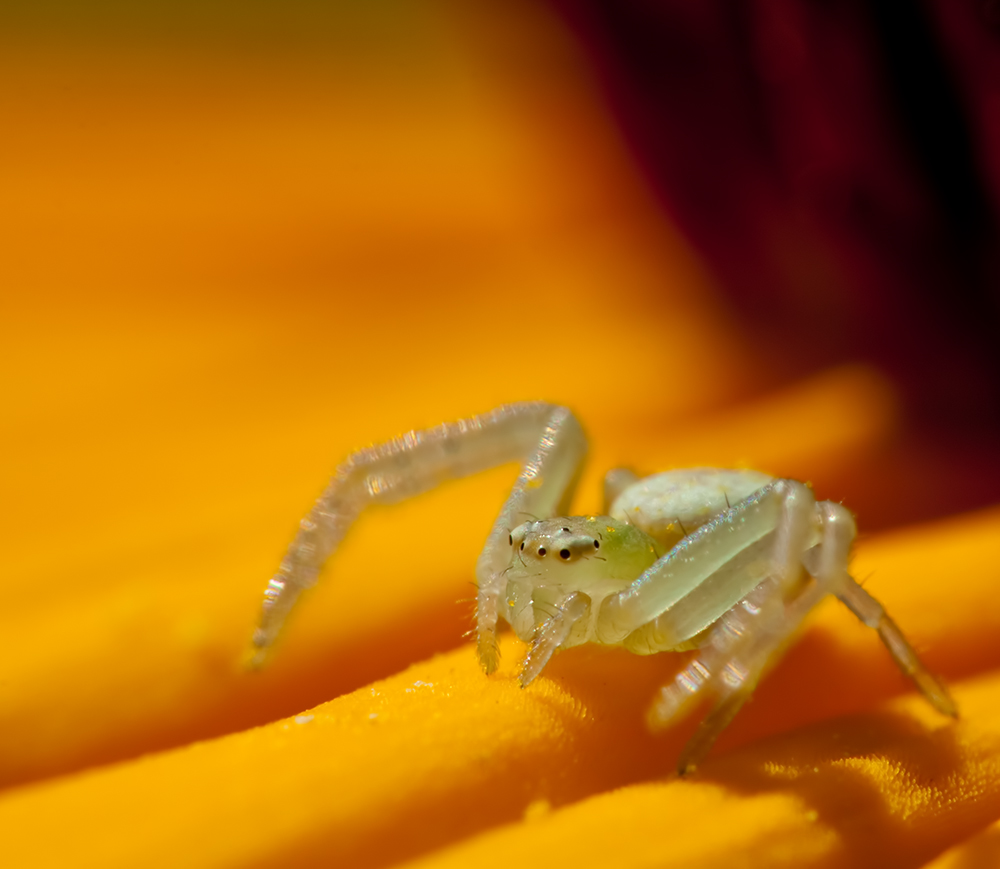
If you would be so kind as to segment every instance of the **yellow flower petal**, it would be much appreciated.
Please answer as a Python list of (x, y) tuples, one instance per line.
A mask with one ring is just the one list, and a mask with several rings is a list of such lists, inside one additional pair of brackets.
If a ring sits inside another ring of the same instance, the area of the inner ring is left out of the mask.
[(1000, 676), (993, 675), (956, 686), (956, 696), (966, 715), (956, 725), (928, 713), (919, 697), (909, 697), (867, 714), (830, 720), (781, 737), (762, 741), (705, 764), (696, 779), (639, 785), (602, 795), (541, 818), (513, 824), (407, 865), (416, 869), (446, 869), (482, 865), (497, 854), (528, 854), (541, 865), (570, 865), (576, 867), (723, 867), (733, 865), (787, 867), (917, 866), (955, 842), (978, 831), (1000, 813)]
[[(242, 511), (216, 525), (225, 543), (183, 547), (181, 556), (162, 557), (164, 543), (129, 542), (152, 564), (135, 566), (136, 555), (118, 563), (119, 581), (93, 587), (85, 596), (65, 590), (45, 607), (26, 608), (4, 628), (8, 644), (19, 653), (4, 664), (0, 743), (19, 747), (0, 767), (0, 784), (10, 784), (110, 761), (260, 723), (294, 712), (397, 670), (432, 653), (458, 645), (471, 622), (472, 598), (471, 573), (481, 542), (516, 472), (504, 469), (363, 521), (334, 560), (320, 587), (306, 599), (265, 671), (251, 675), (240, 669), (267, 576), (276, 568), (281, 546), (308, 503), (276, 494), (275, 503), (288, 506), (284, 516), (271, 507), (262, 519)], [(831, 481), (893, 431), (892, 394), (882, 379), (868, 369), (851, 367), (819, 375), (762, 402), (738, 406), (664, 434), (662, 425), (633, 426), (629, 419), (611, 426), (609, 410), (597, 415), (601, 430), (584, 484), (594, 510), (601, 475), (616, 457), (653, 470), (667, 466), (672, 455), (724, 466), (748, 455), (784, 474), (811, 467), (818, 481)], [(54, 569), (44, 576), (55, 585), (77, 576), (73, 570)]]
[[(76, 853), (92, 854), (97, 865), (283, 865), (322, 856), (341, 865), (376, 866), (413, 856), (498, 824), (537, 814), (608, 789), (668, 773), (690, 725), (655, 738), (644, 730), (642, 714), (654, 690), (677, 667), (678, 656), (633, 657), (619, 650), (586, 647), (558, 655), (541, 679), (524, 691), (513, 677), (521, 644), (507, 638), (499, 675), (483, 677), (469, 645), (289, 719), (199, 745), (11, 793), (0, 802), (0, 827), (8, 831), (6, 851), (29, 865), (63, 865)], [(705, 765), (693, 792), (685, 782), (666, 818), (679, 815), (690, 792), (714, 810), (738, 798), (732, 794), (795, 787), (797, 776), (815, 766), (825, 770), (807, 790), (837, 832), (840, 816), (855, 824), (857, 793), (868, 793), (870, 805), (889, 804), (857, 837), (897, 836), (915, 824), (926, 832), (912, 847), (931, 855), (992, 819), (983, 815), (1000, 808), (1000, 777), (994, 776), (1000, 728), (996, 675), (957, 692), (963, 716), (957, 727), (910, 697), (893, 712), (819, 724), (811, 730), (749, 746), (731, 768), (726, 754)], [(960, 608), (961, 620), (902, 624), (934, 666), (947, 659), (949, 671), (974, 671), (996, 656), (996, 541), (1000, 535), (1000, 512), (993, 512), (873, 542), (886, 576), (869, 585), (896, 614), (908, 609)], [(863, 706), (905, 686), (872, 632), (857, 625), (842, 607), (829, 605), (735, 723), (720, 748)], [(786, 797), (749, 797), (754, 808), (737, 810), (732, 823), (746, 842), (763, 826), (767, 848), (782, 830), (789, 831), (791, 854), (805, 833), (797, 826), (810, 809)], [(697, 826), (683, 853), (715, 847), (704, 826)], [(946, 566), (962, 570), (962, 584), (937, 581)], [(40, 831), (57, 817), (61, 836), (45, 839)], [(853, 779), (846, 806), (837, 809), (837, 793)], [(817, 848), (836, 849), (826, 829)], [(583, 838), (595, 819), (574, 826)]]

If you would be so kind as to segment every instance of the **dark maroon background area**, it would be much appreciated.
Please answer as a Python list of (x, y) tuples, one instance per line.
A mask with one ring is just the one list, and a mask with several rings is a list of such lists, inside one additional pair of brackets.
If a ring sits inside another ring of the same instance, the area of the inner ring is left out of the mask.
[(997, 218), (1000, 193), (1000, 3), (965, 0), (897, 3), (842, 0), (551, 0), (590, 52), (622, 128), (665, 206), (709, 264), (755, 338), (762, 358), (789, 377), (849, 358), (872, 360), (898, 380), (915, 424), (978, 433), (979, 440), (995, 436), (1000, 420), (1000, 249)]

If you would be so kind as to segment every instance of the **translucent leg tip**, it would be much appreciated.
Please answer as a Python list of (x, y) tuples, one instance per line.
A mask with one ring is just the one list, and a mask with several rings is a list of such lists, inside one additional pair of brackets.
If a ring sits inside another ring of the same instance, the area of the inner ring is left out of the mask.
[(252, 646), (244, 655), (242, 665), (245, 670), (252, 671), (257, 671), (262, 669), (266, 660), (266, 651)]
[(254, 671), (261, 669), (265, 665), (270, 647), (270, 641), (265, 631), (258, 627), (254, 632), (250, 646), (243, 655), (242, 665), (244, 669)]
[(480, 664), (486, 675), (491, 675), (498, 669), (499, 661), (499, 649), (494, 631), (485, 631), (480, 633), (477, 639), (477, 651)]
[(676, 770), (678, 777), (683, 778), (691, 775), (697, 771), (697, 764), (692, 760), (682, 758), (678, 762)]
[(946, 716), (957, 719), (959, 715), (957, 706), (944, 684), (927, 672), (915, 674), (915, 680), (924, 695), (937, 711)]

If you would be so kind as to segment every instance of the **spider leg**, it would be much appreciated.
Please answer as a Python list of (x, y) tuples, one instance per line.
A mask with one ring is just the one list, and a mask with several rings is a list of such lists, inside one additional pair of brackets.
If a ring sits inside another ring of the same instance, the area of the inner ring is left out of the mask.
[(785, 513), (775, 532), (773, 565), (785, 568), (768, 576), (741, 601), (720, 617), (709, 635), (709, 642), (672, 682), (660, 690), (647, 716), (651, 729), (661, 729), (683, 718), (706, 696), (713, 698), (713, 707), (680, 757), (678, 771), (682, 776), (697, 765), (754, 690), (770, 660), (790, 638), (808, 612), (847, 574), (843, 567), (854, 533), (853, 519), (847, 511), (828, 521), (823, 513), (820, 576), (785, 603), (794, 592), (801, 574), (800, 555), (809, 530), (809, 518), (817, 516), (816, 506), (807, 489), (785, 503)]
[(684, 746), (678, 758), (676, 768), (679, 776), (683, 776), (695, 769), (697, 765), (708, 753), (720, 734), (732, 721), (752, 694), (756, 686), (756, 683), (745, 685), (719, 698), (700, 723), (697, 729)]
[(522, 523), (526, 514), (546, 517), (567, 513), (582, 467), (587, 447), (585, 434), (573, 414), (566, 408), (551, 406), (540, 427), (533, 430), (535, 447), (524, 466), (487, 539), (476, 565), (477, 589), (477, 651), (481, 665), (488, 676), (497, 669), (499, 657), (496, 630), (504, 584), (503, 571), (510, 559), (508, 539), (511, 530)]
[(608, 471), (605, 475), (603, 483), (603, 508), (605, 515), (609, 513), (613, 503), (626, 488), (639, 481), (640, 477), (630, 468), (615, 468)]
[(710, 644), (671, 684), (662, 689), (649, 715), (653, 727), (663, 727), (682, 716), (702, 693), (714, 696), (714, 706), (682, 754), (677, 771), (683, 775), (699, 762), (754, 689), (769, 662), (794, 633), (810, 610), (827, 594), (835, 594), (866, 624), (876, 629), (901, 668), (909, 675), (937, 709), (947, 715), (958, 714), (946, 688), (926, 670), (895, 623), (887, 616), (880, 604), (851, 578), (847, 571), (848, 558), (856, 530), (852, 514), (840, 505), (829, 501), (815, 505), (822, 529), (821, 543), (805, 553), (803, 559), (815, 580), (789, 601), (790, 583), (776, 584), (774, 577), (765, 581), (741, 603), (723, 616), (710, 635)]
[(791, 480), (775, 480), (688, 535), (623, 591), (604, 599), (596, 628), (599, 640), (607, 644), (624, 643), (630, 648), (629, 634), (654, 633), (656, 642), (643, 652), (674, 649), (717, 621), (720, 616), (744, 598), (768, 576), (782, 577), (782, 584), (792, 584), (801, 573), (800, 557), (816, 527), (815, 500), (806, 486)]
[[(677, 769), (681, 776), (694, 769), (752, 694), (774, 652), (788, 639), (798, 622), (790, 623), (795, 616), (786, 612), (781, 583), (772, 576), (763, 582), (746, 598), (722, 616), (711, 632), (708, 643), (672, 682), (660, 689), (647, 715), (647, 721), (652, 731), (663, 729), (688, 715), (706, 695), (712, 698), (714, 704), (680, 754)], [(795, 608), (803, 617), (823, 595), (812, 594), (807, 601), (797, 600)]]
[(589, 598), (581, 592), (574, 592), (563, 601), (555, 614), (545, 620), (538, 628), (526, 655), (519, 676), (519, 681), (522, 688), (527, 687), (542, 671), (555, 651), (568, 637), (572, 628), (586, 614), (589, 604)]
[(953, 717), (958, 717), (957, 707), (944, 684), (928, 671), (909, 642), (894, 621), (888, 616), (880, 602), (864, 589), (852, 578), (848, 577), (837, 596), (861, 622), (877, 631), (880, 638), (901, 670), (910, 678), (933, 706), (941, 713)]
[(505, 405), (485, 414), (408, 434), (351, 454), (337, 469), (331, 481), (301, 524), (275, 576), (268, 583), (254, 636), (251, 666), (260, 664), (301, 592), (314, 584), (324, 562), (333, 553), (359, 514), (369, 505), (393, 503), (418, 495), (449, 479), (459, 478), (512, 461), (527, 461), (490, 534), (477, 564), (479, 649), (484, 668), (490, 673), (496, 666), (495, 630), (501, 583), (500, 572), (505, 565), (507, 536), (520, 512), (550, 515), (571, 496), (586, 450), (586, 439), (577, 421), (567, 409), (540, 402)]

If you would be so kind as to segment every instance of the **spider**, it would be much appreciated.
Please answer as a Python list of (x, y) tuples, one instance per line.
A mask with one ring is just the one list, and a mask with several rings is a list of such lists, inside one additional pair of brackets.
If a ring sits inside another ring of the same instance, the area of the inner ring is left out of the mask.
[(529, 646), (518, 677), (523, 688), (539, 676), (555, 651), (588, 642), (619, 645), (636, 654), (697, 649), (696, 657), (654, 697), (647, 719), (653, 731), (672, 725), (707, 699), (712, 706), (679, 758), (678, 773), (691, 772), (749, 697), (765, 669), (813, 607), (828, 594), (836, 595), (861, 622), (876, 630), (895, 661), (941, 714), (958, 715), (946, 687), (925, 668), (908, 641), (880, 604), (848, 574), (848, 559), (856, 528), (852, 514), (838, 502), (817, 502), (806, 484), (753, 471), (704, 468), (672, 470), (642, 479), (627, 469), (611, 470), (604, 479), (605, 516), (565, 516), (585, 457), (587, 438), (569, 409), (540, 401), (505, 405), (485, 414), (406, 435), (350, 454), (306, 517), (266, 592), (253, 642), (255, 664), (260, 663), (301, 591), (311, 585), (360, 512), (369, 505), (391, 503), (425, 492), (446, 479), (466, 476), (512, 460), (525, 463), (488, 536), (476, 566), (477, 592), (476, 632), (478, 658), (487, 676), (498, 668), (497, 625), (502, 616)]

